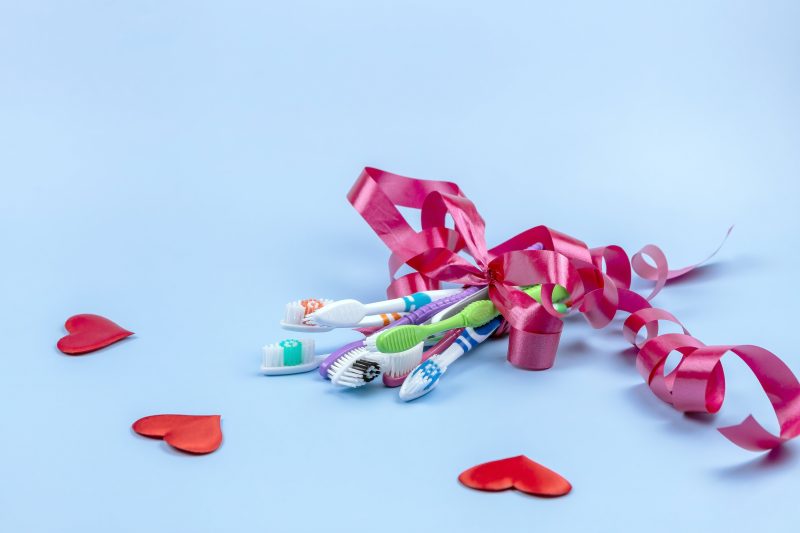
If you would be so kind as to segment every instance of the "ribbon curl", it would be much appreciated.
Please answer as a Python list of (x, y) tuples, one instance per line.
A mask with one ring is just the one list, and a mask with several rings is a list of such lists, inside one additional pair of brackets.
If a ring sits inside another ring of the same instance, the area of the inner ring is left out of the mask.
[[(454, 182), (412, 179), (369, 167), (363, 171), (347, 195), (349, 201), (391, 251), (389, 262), (390, 280), (386, 295), (391, 298), (422, 290), (439, 289), (441, 281), (469, 286), (489, 286), (489, 297), (507, 321), (499, 330), (509, 332), (508, 360), (517, 367), (540, 370), (553, 365), (565, 316), (555, 310), (552, 299), (554, 287), (561, 284), (571, 295), (571, 312), (580, 312), (595, 329), (609, 325), (619, 310), (630, 314), (623, 324), (623, 336), (638, 349), (636, 367), (654, 394), (680, 411), (716, 413), (724, 401), (725, 378), (720, 359), (729, 352), (741, 358), (755, 375), (769, 399), (780, 425), (780, 435), (771, 434), (750, 415), (740, 424), (718, 429), (725, 437), (745, 449), (759, 451), (771, 449), (800, 434), (800, 383), (790, 370), (775, 354), (756, 346), (707, 346), (691, 335), (673, 315), (648, 303), (670, 280), (686, 274), (715, 255), (722, 245), (701, 263), (670, 271), (665, 254), (655, 245), (647, 245), (629, 258), (624, 249), (615, 245), (589, 249), (582, 241), (542, 225), (533, 227), (488, 250), (485, 239), (485, 223), (476, 208)], [(655, 284), (651, 294), (646, 298), (631, 290), (632, 271)], [(397, 207), (420, 209), (421, 231), (413, 230)], [(659, 334), (659, 321), (673, 322), (683, 328), (683, 334)], [(541, 304), (516, 288), (541, 283)], [(666, 358), (675, 351), (681, 355), (679, 365), (665, 375)], [(397, 272), (405, 263), (415, 271), (396, 278)], [(454, 229), (445, 227), (447, 214), (453, 219)], [(644, 341), (636, 339), (644, 328)]]

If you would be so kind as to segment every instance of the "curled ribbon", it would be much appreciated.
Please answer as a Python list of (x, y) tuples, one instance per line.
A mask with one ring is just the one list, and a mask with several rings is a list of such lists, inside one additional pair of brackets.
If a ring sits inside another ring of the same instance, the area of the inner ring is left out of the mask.
[[(718, 428), (725, 437), (747, 450), (760, 451), (771, 449), (800, 434), (800, 384), (789, 368), (774, 354), (757, 346), (707, 346), (689, 334), (680, 322), (667, 311), (650, 306), (649, 301), (671, 280), (687, 273), (715, 255), (719, 248), (701, 263), (670, 271), (665, 254), (655, 245), (647, 245), (631, 257), (617, 245), (589, 249), (584, 242), (545, 226), (533, 227), (488, 250), (485, 239), (485, 223), (474, 205), (453, 182), (413, 179), (372, 168), (365, 168), (347, 195), (350, 202), (390, 250), (389, 268), (391, 281), (386, 294), (391, 298), (422, 290), (438, 289), (442, 281), (469, 286), (488, 286), (490, 298), (507, 322), (500, 330), (509, 332), (508, 360), (517, 367), (540, 370), (553, 365), (565, 316), (555, 309), (552, 299), (554, 287), (561, 284), (571, 295), (571, 311), (580, 311), (595, 329), (609, 325), (618, 311), (630, 313), (623, 326), (623, 336), (638, 349), (636, 367), (654, 394), (680, 411), (716, 413), (722, 405), (725, 391), (725, 378), (720, 359), (729, 352), (741, 358), (755, 375), (767, 395), (779, 421), (780, 435), (771, 434), (750, 415), (739, 425)], [(656, 285), (646, 298), (631, 290), (632, 271)], [(421, 230), (412, 229), (397, 207), (420, 209)], [(659, 321), (673, 322), (683, 328), (684, 334), (659, 334)], [(541, 283), (541, 304), (516, 288)], [(665, 375), (665, 361), (675, 351), (682, 357), (675, 369)], [(412, 268), (414, 272), (396, 277), (403, 264)], [(454, 228), (445, 227), (447, 214), (452, 218)], [(644, 328), (644, 340), (637, 338)], [(472, 257), (470, 262), (460, 254)]]

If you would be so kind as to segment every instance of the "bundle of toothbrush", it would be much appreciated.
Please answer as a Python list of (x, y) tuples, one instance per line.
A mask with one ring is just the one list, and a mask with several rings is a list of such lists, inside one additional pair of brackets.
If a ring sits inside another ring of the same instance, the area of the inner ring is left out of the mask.
[[(609, 326), (618, 312), (628, 313), (621, 333), (637, 349), (636, 368), (655, 395), (682, 412), (717, 413), (725, 396), (725, 376), (720, 359), (729, 353), (742, 358), (762, 386), (778, 419), (780, 430), (775, 436), (750, 416), (738, 425), (718, 428), (733, 443), (752, 451), (767, 451), (800, 434), (800, 383), (785, 363), (770, 351), (753, 345), (707, 346), (696, 338), (668, 311), (650, 306), (650, 301), (670, 280), (686, 274), (702, 263), (671, 271), (662, 250), (650, 244), (630, 257), (619, 245), (590, 248), (580, 240), (544, 226), (535, 226), (490, 249), (486, 247), (483, 218), (455, 183), (413, 179), (366, 167), (348, 194), (348, 199), (390, 250), (388, 300), (370, 303), (312, 298), (288, 303), (282, 327), (307, 334), (351, 327), (366, 336), (325, 355), (317, 355), (312, 338), (289, 339), (264, 347), (262, 370), (265, 374), (286, 374), (318, 369), (322, 377), (341, 387), (359, 388), (381, 376), (386, 387), (399, 387), (400, 398), (408, 402), (431, 392), (443, 378), (448, 367), (489, 338), (509, 334), (507, 361), (519, 368), (539, 371), (553, 366), (565, 315), (580, 312), (595, 329)], [(647, 298), (631, 290), (632, 272), (656, 284)], [(397, 206), (420, 209), (421, 230), (412, 229)], [(659, 322), (676, 323), (684, 332), (659, 334)], [(665, 371), (666, 359), (674, 352), (682, 358), (673, 370)], [(410, 274), (394, 277), (404, 264), (413, 270)], [(450, 215), (455, 227), (445, 227), (445, 216)], [(456, 288), (441, 288), (443, 282)]]

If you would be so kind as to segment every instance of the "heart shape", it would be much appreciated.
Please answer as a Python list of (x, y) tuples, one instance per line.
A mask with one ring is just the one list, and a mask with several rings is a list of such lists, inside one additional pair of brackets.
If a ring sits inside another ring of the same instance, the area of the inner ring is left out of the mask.
[(154, 438), (160, 438), (176, 449), (194, 454), (205, 454), (210, 453), (218, 449), (222, 442), (221, 415), (199, 415), (162, 414), (149, 416), (139, 419), (132, 425), (132, 429), (137, 433), (144, 436)]
[(98, 315), (90, 314), (80, 314), (69, 317), (65, 323), (65, 328), (69, 333), (58, 341), (57, 346), (59, 350), (68, 355), (78, 355), (98, 350), (121, 340), (133, 334), (133, 332), (126, 330), (110, 320)]
[(571, 491), (571, 484), (559, 474), (535, 462), (523, 455), (489, 462), (471, 468), (461, 473), (458, 478), (461, 483), (471, 488), (486, 491), (498, 491), (507, 490), (512, 488), (531, 495), (549, 497), (563, 496)]

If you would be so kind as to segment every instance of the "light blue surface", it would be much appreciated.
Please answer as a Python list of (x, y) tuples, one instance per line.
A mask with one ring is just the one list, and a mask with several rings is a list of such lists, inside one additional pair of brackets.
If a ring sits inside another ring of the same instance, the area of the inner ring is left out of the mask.
[[(517, 370), (504, 362), (505, 342), (487, 344), (453, 365), (435, 392), (414, 404), (399, 403), (396, 391), (377, 386), (350, 393), (335, 390), (315, 374), (275, 378), (259, 376), (260, 346), (285, 337), (277, 325), (285, 301), (309, 295), (378, 299), (386, 284), (386, 250), (344, 198), (365, 164), (416, 177), (456, 179), (486, 217), (490, 244), (542, 222), (596, 245), (617, 243), (632, 251), (651, 241), (663, 247), (675, 266), (697, 261), (716, 246), (730, 223), (738, 226), (719, 256), (696, 276), (668, 287), (654, 302), (678, 315), (692, 332), (709, 343), (754, 343), (773, 350), (800, 372), (796, 337), (798, 198), (800, 166), (800, 5), (796, 2), (569, 3), (425, 2), (2, 2), (0, 9), (0, 295), (2, 435), (0, 442), (0, 531), (96, 531), (643, 531), (647, 532), (784, 530), (796, 521), (781, 510), (796, 508), (800, 459), (796, 443), (767, 458), (737, 449), (713, 429), (753, 412), (774, 429), (767, 402), (741, 364), (729, 360), (729, 402), (716, 419), (683, 416), (658, 401), (644, 386), (616, 326), (596, 333), (580, 319), (568, 322), (555, 369), (540, 374)], [(566, 475), (575, 487), (571, 496), (555, 500), (469, 491), (455, 481), (459, 472), (476, 463), (522, 453)], [(221, 413), (226, 440), (220, 450), (206, 457), (187, 456), (132, 433), (129, 425), (139, 417), (161, 413)], [(54, 349), (66, 317), (83, 311), (103, 314), (134, 330), (137, 336), (91, 356), (66, 357)]]

